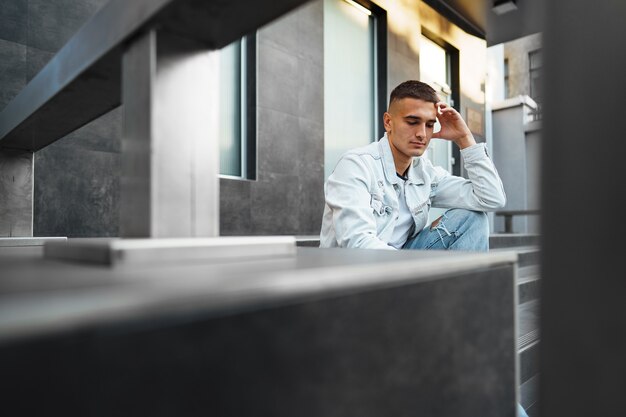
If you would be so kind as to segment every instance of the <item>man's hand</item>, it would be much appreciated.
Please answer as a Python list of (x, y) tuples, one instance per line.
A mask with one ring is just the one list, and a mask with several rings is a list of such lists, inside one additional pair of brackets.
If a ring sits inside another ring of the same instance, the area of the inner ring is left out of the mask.
[(454, 141), (461, 150), (477, 143), (475, 140), (467, 125), (458, 112), (447, 104), (443, 102), (438, 102), (436, 105), (438, 115), (437, 116), (441, 129), (433, 134), (432, 138), (437, 138)]

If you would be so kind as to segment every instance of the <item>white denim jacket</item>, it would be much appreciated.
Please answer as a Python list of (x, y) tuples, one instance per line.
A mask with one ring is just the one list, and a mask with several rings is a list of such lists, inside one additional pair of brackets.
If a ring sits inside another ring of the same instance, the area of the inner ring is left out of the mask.
[[(349, 151), (343, 155), (325, 184), (325, 206), (320, 237), (320, 247), (333, 247), (394, 249), (389, 243), (399, 214), (398, 187), (401, 180), (397, 177), (393, 157), (386, 133), (380, 141)], [(429, 208), (461, 208), (478, 211), (494, 210), (504, 206), (506, 198), (503, 186), (495, 167), (488, 154), (484, 143), (480, 143), (461, 150), (464, 163), (469, 179), (453, 176), (441, 167), (436, 167), (425, 157), (415, 157), (409, 169), (405, 190), (406, 201), (413, 218), (415, 226), (409, 237), (414, 236), (426, 226)]]

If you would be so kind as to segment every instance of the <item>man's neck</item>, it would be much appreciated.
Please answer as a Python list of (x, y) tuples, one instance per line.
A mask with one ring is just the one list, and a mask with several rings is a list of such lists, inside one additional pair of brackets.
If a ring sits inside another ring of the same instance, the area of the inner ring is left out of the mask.
[(403, 154), (396, 149), (391, 141), (389, 141), (394, 161), (395, 168), (397, 174), (403, 175), (407, 171), (410, 166), (412, 162), (413, 158), (409, 156)]

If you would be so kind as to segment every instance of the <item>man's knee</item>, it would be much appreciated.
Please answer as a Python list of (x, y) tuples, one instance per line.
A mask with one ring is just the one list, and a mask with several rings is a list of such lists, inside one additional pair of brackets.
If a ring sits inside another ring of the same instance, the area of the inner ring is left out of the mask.
[(430, 230), (434, 230), (440, 222), (442, 220), (443, 216), (440, 216), (431, 223)]
[(480, 230), (484, 230), (488, 234), (488, 218), (485, 212), (469, 210), (465, 209), (451, 209), (446, 212), (446, 216), (450, 217), (451, 216), (457, 217), (459, 220), (463, 220), (463, 222), (467, 223), (469, 227)]
[(458, 226), (458, 230), (462, 235), (451, 247), (451, 249), (474, 251), (489, 251), (489, 230), (488, 217), (484, 212), (461, 209), (454, 209), (449, 211), (448, 216), (456, 218), (456, 223)]

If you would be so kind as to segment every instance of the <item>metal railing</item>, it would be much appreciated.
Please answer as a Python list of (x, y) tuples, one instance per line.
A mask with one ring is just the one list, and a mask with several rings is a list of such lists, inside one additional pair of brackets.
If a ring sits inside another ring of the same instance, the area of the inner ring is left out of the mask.
[(510, 210), (496, 211), (494, 214), (497, 216), (504, 216), (504, 233), (513, 233), (513, 216), (521, 216), (540, 215), (540, 210), (532, 209), (527, 209), (525, 210)]

